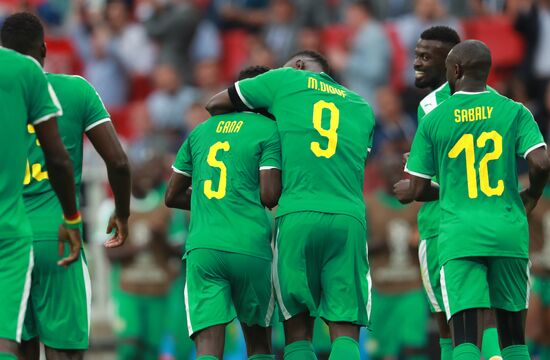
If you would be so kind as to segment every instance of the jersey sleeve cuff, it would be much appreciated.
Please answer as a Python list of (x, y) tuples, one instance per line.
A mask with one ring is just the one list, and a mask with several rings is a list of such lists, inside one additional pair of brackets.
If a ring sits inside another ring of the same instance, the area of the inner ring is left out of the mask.
[(234, 84), (236, 92), (239, 98), (242, 102), (245, 105), (250, 109), (254, 109), (251, 105), (246, 99), (242, 93), (241, 89), (240, 88), (240, 82), (238, 81)]
[(426, 179), (432, 179), (433, 175), (429, 175), (413, 171), (412, 171), (406, 167), (405, 167), (404, 171), (409, 174), (414, 176)]
[(62, 115), (63, 114), (61, 110), (56, 111), (58, 112), (48, 114), (39, 118), (39, 119), (33, 121), (32, 123), (33, 125), (37, 125), (44, 122), (49, 120), (55, 117), (58, 117)]
[(537, 148), (542, 147), (547, 148), (547, 144), (543, 142), (541, 143), (539, 143), (531, 147), (524, 153), (523, 157), (526, 159), (529, 153), (533, 151), (534, 150), (539, 149)]
[(192, 177), (190, 173), (177, 169), (176, 167), (172, 166), (172, 168), (174, 172), (188, 177)]
[(85, 132), (86, 132), (101, 124), (106, 122), (110, 122), (112, 120), (109, 118), (103, 118), (105, 119), (101, 119), (91, 124), (87, 127), (85, 128)]
[(280, 171), (280, 167), (274, 166), (260, 166), (259, 170), (261, 171), (262, 170), (279, 169)]

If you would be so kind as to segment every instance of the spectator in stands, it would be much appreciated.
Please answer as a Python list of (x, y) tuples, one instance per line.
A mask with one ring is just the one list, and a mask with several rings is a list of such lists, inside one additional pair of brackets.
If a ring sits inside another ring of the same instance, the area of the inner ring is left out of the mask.
[(258, 66), (265, 66), (269, 68), (275, 68), (278, 64), (282, 66), (282, 62), (278, 62), (277, 58), (275, 54), (278, 54), (276, 50), (269, 47), (261, 38), (255, 37), (251, 37), (249, 44), (249, 65)]
[(221, 29), (227, 29), (240, 28), (254, 33), (259, 32), (266, 23), (268, 19), (269, 0), (212, 0), (210, 4), (210, 12), (213, 19)]
[(198, 26), (193, 39), (190, 50), (190, 60), (194, 63), (210, 59), (221, 59), (222, 48), (220, 34), (218, 29), (213, 22), (207, 19), (203, 19)]
[(536, 97), (538, 101), (542, 103), (547, 83), (550, 79), (550, 0), (511, 0), (509, 6), (509, 10), (512, 14), (516, 13), (515, 28), (522, 34), (526, 44), (526, 55), (522, 68), (522, 73), (528, 81), (529, 87), (533, 92), (531, 95)]
[(162, 130), (174, 130), (181, 132), (185, 130), (185, 125), (182, 120), (187, 108), (199, 98), (199, 92), (194, 88), (184, 84), (176, 68), (170, 64), (161, 64), (155, 70), (153, 76), (154, 90), (149, 96), (147, 100), (147, 108), (154, 128)]
[(151, 10), (150, 15), (144, 16), (146, 29), (149, 36), (160, 45), (159, 61), (162, 63), (173, 63), (184, 77), (191, 74), (187, 73), (189, 66), (189, 51), (201, 18), (200, 14), (193, 4), (191, 0), (150, 0)]
[(377, 121), (373, 145), (375, 154), (386, 148), (388, 144), (392, 143), (393, 151), (400, 153), (406, 153), (410, 147), (416, 129), (416, 125), (414, 121), (408, 114), (403, 111), (401, 100), (397, 93), (391, 87), (384, 87), (379, 89), (376, 95), (377, 103)]
[(297, 44), (297, 51), (304, 50), (310, 50), (322, 53), (322, 48), (321, 29), (313, 26), (306, 26), (299, 29)]
[(289, 0), (273, 0), (271, 4), (269, 22), (266, 27), (264, 33), (265, 42), (276, 55), (277, 61), (278, 64), (282, 64), (295, 52), (296, 46), (296, 40), (298, 32), (298, 27), (296, 22), (295, 9), (293, 3)]
[(195, 84), (200, 93), (201, 100), (204, 104), (213, 96), (225, 88), (225, 84), (222, 83), (220, 70), (220, 66), (217, 60), (205, 60), (196, 64), (194, 71), (194, 76)]
[(120, 0), (107, 0), (105, 12), (108, 26), (111, 33), (109, 44), (109, 51), (113, 53), (118, 59), (128, 74), (133, 76), (150, 74), (153, 69), (156, 57), (155, 50), (148, 38), (143, 26), (139, 23), (132, 21), (131, 16), (131, 6), (128, 1)]
[[(407, 56), (407, 63), (404, 69), (412, 69), (412, 65), (414, 61), (415, 54), (414, 50), (418, 39), (423, 30), (432, 26), (439, 25), (443, 25), (448, 26), (456, 30), (460, 33), (460, 24), (458, 20), (447, 16), (446, 11), (440, 0), (416, 0), (413, 13), (398, 18), (395, 23), (397, 33), (403, 47), (405, 48)], [(414, 71), (404, 71), (405, 84), (413, 87), (414, 81)]]
[(352, 38), (348, 54), (336, 48), (328, 54), (334, 69), (341, 72), (345, 84), (351, 89), (366, 99), (369, 104), (375, 105), (375, 99), (376, 89), (388, 82), (391, 58), (389, 40), (382, 25), (374, 18), (370, 1), (360, 0), (348, 6), (346, 13), (346, 22), (352, 32)]
[[(205, 109), (204, 104), (199, 103), (195, 103), (188, 107), (185, 116), (185, 120), (186, 127), (190, 133), (196, 126), (203, 122), (211, 116)], [(179, 144), (181, 146), (181, 139)]]

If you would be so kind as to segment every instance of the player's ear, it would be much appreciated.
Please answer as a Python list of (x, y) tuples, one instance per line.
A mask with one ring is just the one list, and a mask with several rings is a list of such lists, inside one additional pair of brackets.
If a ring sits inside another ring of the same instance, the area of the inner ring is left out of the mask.
[(305, 68), (305, 62), (301, 59), (297, 59), (295, 63), (295, 68), (299, 70), (304, 70)]
[(42, 43), (41, 50), (41, 57), (44, 58), (46, 57), (47, 49), (46, 43), (44, 43), (46, 42)]
[(464, 70), (463, 72), (463, 67), (459, 64), (454, 64), (454, 69), (456, 77), (456, 79), (461, 79), (463, 76)]

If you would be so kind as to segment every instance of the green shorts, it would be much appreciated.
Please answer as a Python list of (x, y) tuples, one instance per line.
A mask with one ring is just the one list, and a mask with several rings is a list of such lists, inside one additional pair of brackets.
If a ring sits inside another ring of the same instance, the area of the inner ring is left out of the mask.
[(436, 236), (425, 240), (421, 240), (419, 244), (419, 259), (422, 282), (428, 301), (429, 306), (432, 313), (444, 312), (443, 299), (441, 291), (439, 258), (438, 249), (438, 237)]
[(133, 294), (120, 290), (113, 294), (113, 298), (115, 307), (115, 315), (114, 330), (118, 341), (117, 354), (117, 359), (158, 359), (158, 355), (163, 335), (167, 332), (166, 325), (166, 313), (168, 302), (168, 295), (156, 296)]
[(0, 300), (0, 338), (20, 342), (22, 334), (25, 311), (29, 294), (31, 282), (31, 274), (33, 265), (32, 252), (32, 238), (27, 237), (12, 239), (0, 239), (0, 287), (1, 291)]
[(428, 318), (428, 309), (425, 297), (422, 290), (420, 289), (400, 294), (384, 294), (373, 290), (372, 327), (372, 332), (367, 345), (370, 354), (375, 357), (390, 357), (397, 358), (402, 350), (408, 348), (423, 348), (427, 342), (427, 332), (418, 330), (427, 328)]
[[(60, 258), (58, 254), (58, 241), (35, 241), (33, 245), (34, 249), (34, 264), (29, 301), (25, 317), (23, 336), (23, 340), (28, 340), (38, 336), (41, 342), (50, 348), (76, 350), (87, 349), (89, 336), (91, 297), (91, 284), (84, 252), (82, 251), (79, 259), (67, 267), (58, 266), (57, 262)], [(65, 256), (70, 252), (67, 245)]]
[(478, 308), (492, 308), (515, 312), (527, 309), (529, 300), (530, 285), (529, 276), (529, 259), (505, 257), (468, 257), (450, 260), (441, 267), (441, 283), (446, 315), (448, 320), (456, 313), (467, 309)]
[(550, 277), (534, 276), (532, 278), (532, 289), (533, 293), (537, 294), (540, 298), (543, 306), (547, 307), (550, 306)]
[(369, 322), (371, 303), (370, 295), (371, 281), (367, 256), (367, 239), (365, 227), (356, 219), (348, 215), (313, 212), (296, 212), (277, 218), (277, 235), (274, 256), (274, 283), (280, 310), (285, 320), (304, 312), (309, 312), (312, 317), (319, 316), (328, 321), (339, 322), (348, 322), (367, 327)]
[(271, 260), (256, 257), (242, 254), (208, 249), (194, 249), (187, 254), (186, 267), (186, 281), (184, 293), (187, 315), (188, 332), (190, 336), (203, 329), (216, 325), (225, 324), (230, 322), (237, 317), (241, 322), (249, 326), (256, 325), (266, 327), (271, 326), (275, 305), (271, 276)]

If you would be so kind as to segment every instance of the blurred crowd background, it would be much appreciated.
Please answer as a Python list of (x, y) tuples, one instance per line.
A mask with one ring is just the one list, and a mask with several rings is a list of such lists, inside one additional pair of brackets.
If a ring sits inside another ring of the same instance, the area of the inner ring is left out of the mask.
[[(371, 263), (376, 263), (379, 249), (384, 248), (381, 283), (411, 272), (409, 266), (416, 266), (412, 249), (416, 241), (414, 208), (400, 208), (391, 197), (389, 187), (400, 173), (401, 154), (409, 149), (417, 124), (416, 111), (419, 100), (428, 92), (415, 89), (412, 66), (416, 41), (423, 30), (434, 25), (447, 25), (456, 29), (463, 39), (474, 38), (487, 42), (492, 51), (494, 62), (489, 84), (501, 93), (525, 104), (532, 112), (546, 137), (550, 134), (550, 0), (275, 0), (0, 0), (0, 20), (16, 11), (32, 11), (41, 18), (45, 26), (48, 51), (45, 67), (48, 72), (82, 75), (94, 85), (112, 116), (113, 123), (128, 149), (134, 167), (133, 212), (147, 207), (147, 201), (158, 202), (175, 153), (189, 132), (208, 117), (203, 105), (214, 94), (230, 85), (240, 70), (247, 65), (280, 66), (295, 50), (310, 49), (325, 54), (333, 69), (333, 77), (365, 98), (374, 108), (377, 120), (373, 157), (368, 166), (365, 184), (365, 197), (374, 207), (413, 211), (412, 221), (395, 221), (390, 235), (373, 236), (379, 243), (371, 248)], [(86, 217), (86, 240), (94, 290), (91, 347), (89, 358), (124, 358), (124, 344), (137, 341), (143, 349), (154, 349), (148, 358), (185, 359), (194, 351), (187, 337), (183, 293), (184, 275), (180, 260), (187, 231), (189, 213), (175, 212), (149, 226), (153, 238), (160, 236), (167, 245), (163, 250), (174, 271), (168, 286), (157, 294), (130, 294), (119, 286), (125, 276), (140, 278), (155, 271), (147, 239), (134, 239), (131, 246), (107, 254), (100, 245), (107, 237), (103, 230), (112, 207), (102, 162), (88, 145), (85, 154), (83, 184), (83, 207)], [(427, 311), (421, 309), (419, 326), (424, 327), (426, 336), (416, 346), (431, 354), (437, 353), (435, 324), (427, 320)], [(374, 285), (382, 294), (420, 292), (420, 278), (413, 277), (405, 286)], [(228, 353), (242, 359), (244, 347), (237, 326), (228, 331)], [(369, 332), (363, 342), (366, 353), (378, 357), (394, 356), (376, 352), (385, 345)], [(326, 329), (319, 323), (318, 349), (328, 349)], [(135, 259), (136, 269), (123, 270), (126, 259)], [(275, 337), (280, 348), (282, 334), (276, 328)], [(398, 215), (388, 212), (390, 220)]]

